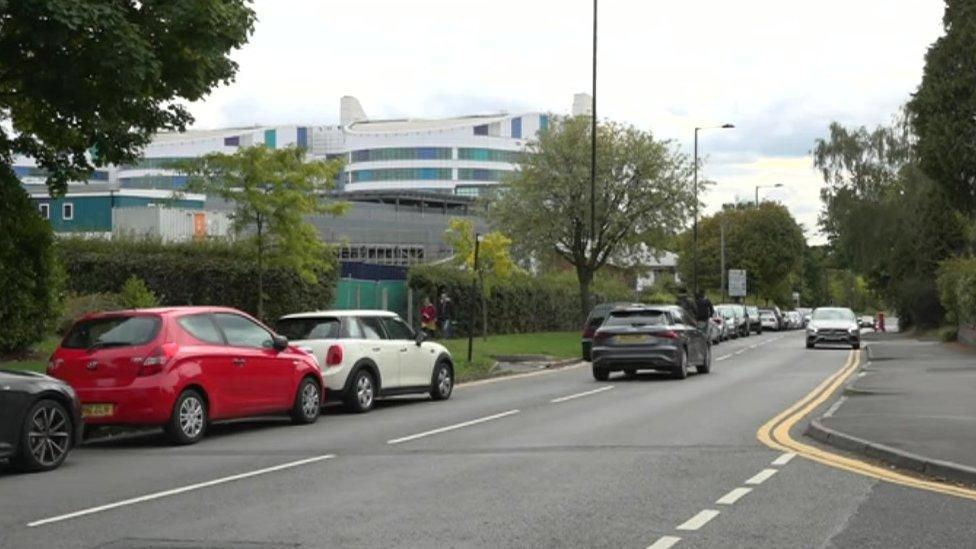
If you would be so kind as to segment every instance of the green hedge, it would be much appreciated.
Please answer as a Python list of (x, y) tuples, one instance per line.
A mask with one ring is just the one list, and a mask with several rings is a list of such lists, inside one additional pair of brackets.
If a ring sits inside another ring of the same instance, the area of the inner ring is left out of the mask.
[[(486, 299), (488, 314), (488, 333), (493, 334), (522, 333), (579, 330), (584, 320), (580, 318), (578, 284), (574, 276), (568, 273), (544, 276), (536, 276), (520, 273), (497, 285)], [(472, 312), (476, 320), (475, 333), (481, 335), (482, 313), (481, 304), (471, 275), (452, 266), (415, 266), (410, 269), (408, 283), (414, 294), (414, 312), (419, 310), (418, 304), (426, 297), (435, 298), (439, 288), (447, 292), (455, 304), (455, 336), (466, 336)], [(633, 299), (633, 294), (622, 284), (603, 279), (593, 284), (596, 301), (612, 301)]]
[(941, 262), (937, 277), (937, 282), (940, 300), (946, 312), (946, 319), (949, 323), (959, 325), (976, 325), (976, 258), (955, 258)]
[[(103, 240), (71, 239), (59, 240), (56, 250), (66, 271), (69, 292), (85, 294), (118, 292), (132, 275), (142, 279), (162, 305), (217, 305), (233, 307), (255, 315), (257, 304), (256, 280), (258, 271), (251, 249), (242, 244), (220, 243), (197, 243), (165, 244), (155, 241)], [(338, 261), (332, 255), (329, 269), (319, 272), (317, 284), (308, 284), (293, 270), (277, 267), (267, 268), (264, 275), (265, 301), (265, 321), (272, 321), (283, 314), (329, 307), (333, 302), (338, 271)]]

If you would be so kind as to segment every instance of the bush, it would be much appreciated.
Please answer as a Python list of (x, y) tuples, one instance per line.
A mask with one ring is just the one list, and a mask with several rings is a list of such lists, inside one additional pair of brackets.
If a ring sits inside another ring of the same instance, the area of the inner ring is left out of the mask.
[(976, 258), (954, 258), (941, 262), (936, 279), (940, 301), (946, 312), (946, 319), (949, 323), (959, 325), (976, 325)]
[(58, 321), (57, 331), (60, 336), (65, 336), (76, 320), (87, 314), (97, 312), (119, 310), (127, 308), (122, 302), (120, 294), (114, 293), (94, 293), (80, 295), (72, 294), (67, 297), (64, 303), (63, 311)]
[(121, 303), (125, 308), (132, 309), (158, 307), (159, 301), (154, 293), (149, 290), (144, 281), (137, 276), (133, 275), (128, 278), (123, 286), (119, 295)]
[(19, 352), (39, 341), (50, 332), (59, 314), (63, 282), (63, 274), (53, 250), (54, 236), (49, 223), (40, 217), (17, 178), (8, 165), (0, 163), (0, 353)]
[[(488, 313), (488, 333), (493, 334), (578, 330), (581, 325), (578, 284), (571, 272), (538, 277), (518, 272), (494, 286), (492, 294), (486, 298)], [(455, 304), (456, 335), (465, 337), (473, 311), (476, 335), (481, 333), (481, 303), (471, 275), (452, 266), (425, 266), (411, 267), (407, 283), (414, 292), (414, 311), (424, 297), (436, 298), (438, 290), (447, 292)], [(594, 296), (598, 301), (627, 300), (632, 298), (632, 293), (623, 284), (607, 280), (594, 283)]]
[[(224, 242), (166, 244), (156, 241), (114, 240), (110, 241), (77, 239), (61, 239), (57, 245), (57, 252), (67, 272), (69, 290), (78, 294), (101, 294), (119, 291), (133, 275), (144, 281), (146, 289), (155, 295), (160, 305), (217, 305), (233, 307), (255, 315), (257, 303), (257, 267), (251, 248), (245, 245)], [(293, 269), (281, 267), (267, 267), (264, 274), (265, 302), (264, 321), (270, 321), (283, 314), (312, 309), (327, 308), (333, 303), (339, 261), (330, 253), (329, 268), (318, 273), (315, 285), (307, 282)]]
[(942, 342), (953, 342), (957, 341), (958, 337), (958, 327), (952, 326), (947, 326), (949, 327), (944, 327), (939, 330), (939, 337)]

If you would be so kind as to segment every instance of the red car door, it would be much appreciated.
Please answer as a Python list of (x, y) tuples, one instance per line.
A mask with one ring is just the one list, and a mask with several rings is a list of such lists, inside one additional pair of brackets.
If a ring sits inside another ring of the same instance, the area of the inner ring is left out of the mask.
[(235, 395), (239, 397), (245, 414), (259, 413), (284, 410), (290, 407), (293, 395), (291, 389), (294, 366), (286, 353), (279, 353), (272, 348), (273, 336), (267, 329), (249, 318), (234, 313), (214, 313), (214, 319), (232, 351), (235, 374), (234, 381)]
[(179, 317), (176, 322), (189, 336), (182, 341), (181, 346), (188, 359), (198, 365), (203, 382), (208, 392), (210, 407), (210, 418), (215, 419), (231, 418), (246, 413), (242, 408), (242, 395), (238, 394), (235, 379), (238, 374), (234, 361), (237, 357), (235, 349), (227, 345), (216, 325), (210, 312)]

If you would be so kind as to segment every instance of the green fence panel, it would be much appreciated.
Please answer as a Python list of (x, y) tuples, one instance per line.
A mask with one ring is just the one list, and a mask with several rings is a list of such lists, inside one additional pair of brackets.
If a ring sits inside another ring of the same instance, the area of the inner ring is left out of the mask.
[(395, 312), (405, 318), (407, 314), (407, 292), (406, 281), (378, 281), (343, 278), (338, 281), (335, 302), (333, 307), (340, 310), (363, 309), (383, 309)]

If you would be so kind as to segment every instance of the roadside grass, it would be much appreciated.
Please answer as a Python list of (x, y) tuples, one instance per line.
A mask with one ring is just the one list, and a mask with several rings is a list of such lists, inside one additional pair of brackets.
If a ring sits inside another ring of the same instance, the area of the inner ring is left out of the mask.
[(47, 366), (47, 360), (57, 347), (60, 342), (60, 336), (54, 335), (49, 335), (40, 342), (36, 344), (27, 352), (22, 355), (15, 358), (11, 357), (9, 360), (5, 357), (0, 357), (0, 369), (21, 370), (25, 370), (45, 373)]
[(580, 356), (580, 332), (548, 332), (489, 336), (487, 340), (476, 336), (473, 341), (472, 363), (467, 363), (467, 338), (460, 339), (438, 340), (447, 347), (454, 357), (457, 382), (461, 382), (488, 376), (495, 361), (491, 356), (504, 355), (545, 355), (560, 359), (567, 359)]

